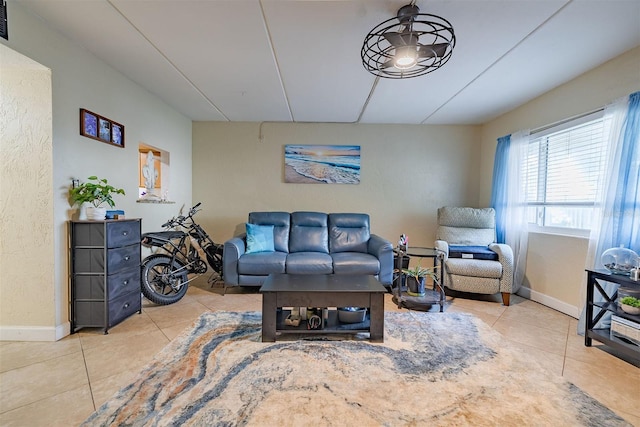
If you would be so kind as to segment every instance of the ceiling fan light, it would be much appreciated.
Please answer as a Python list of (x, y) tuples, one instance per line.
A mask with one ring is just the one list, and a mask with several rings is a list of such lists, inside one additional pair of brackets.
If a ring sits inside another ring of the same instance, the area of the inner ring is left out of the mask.
[(396, 49), (396, 55), (394, 59), (394, 67), (400, 70), (405, 70), (409, 69), (413, 67), (417, 64), (417, 51), (416, 47), (412, 46), (405, 47)]
[(451, 57), (455, 44), (455, 36), (453, 28), (450, 22), (440, 16), (419, 13), (419, 8), (413, 2), (398, 9), (397, 16), (382, 22), (376, 26), (366, 35), (361, 51), (361, 57), (364, 68), (371, 73), (379, 77), (397, 79), (416, 77), (435, 71), (444, 65)]

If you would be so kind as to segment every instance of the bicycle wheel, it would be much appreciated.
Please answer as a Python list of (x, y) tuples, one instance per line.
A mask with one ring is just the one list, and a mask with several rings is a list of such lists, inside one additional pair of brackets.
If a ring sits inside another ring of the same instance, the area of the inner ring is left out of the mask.
[(143, 263), (141, 269), (141, 289), (144, 296), (151, 301), (160, 305), (167, 305), (172, 304), (178, 301), (186, 294), (188, 287), (188, 280), (186, 268), (179, 262), (175, 260), (172, 262), (171, 257), (161, 255), (147, 258)]

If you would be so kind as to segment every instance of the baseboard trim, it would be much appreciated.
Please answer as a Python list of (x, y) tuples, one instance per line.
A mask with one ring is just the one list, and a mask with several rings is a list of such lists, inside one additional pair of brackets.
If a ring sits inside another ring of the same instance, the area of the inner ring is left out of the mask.
[(580, 317), (581, 308), (576, 307), (564, 302), (526, 287), (521, 287), (517, 293), (519, 295), (523, 297), (542, 304), (546, 306), (568, 315), (576, 319)]
[(69, 335), (70, 333), (70, 322), (66, 322), (55, 327), (20, 326), (0, 326), (0, 341), (57, 341)]

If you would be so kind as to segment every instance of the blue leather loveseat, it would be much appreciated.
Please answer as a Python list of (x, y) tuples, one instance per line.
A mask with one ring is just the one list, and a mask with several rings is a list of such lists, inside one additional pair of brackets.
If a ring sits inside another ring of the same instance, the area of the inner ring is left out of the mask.
[[(247, 229), (250, 233), (258, 227), (270, 237), (270, 231), (273, 226), (273, 242), (266, 242), (267, 249), (262, 248), (255, 252), (247, 253), (247, 233), (242, 234), (225, 242), (223, 256), (225, 285), (260, 286), (270, 273), (305, 274), (354, 274), (375, 275), (383, 285), (391, 285), (393, 270), (393, 248), (390, 242), (376, 235), (370, 233), (370, 222), (369, 215), (360, 213), (280, 212), (251, 212), (248, 217)], [(253, 236), (249, 236), (250, 244), (254, 241)]]

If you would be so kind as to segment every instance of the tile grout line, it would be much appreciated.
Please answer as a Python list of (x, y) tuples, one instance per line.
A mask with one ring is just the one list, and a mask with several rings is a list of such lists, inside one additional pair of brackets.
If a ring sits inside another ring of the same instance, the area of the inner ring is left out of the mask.
[[(51, 398), (58, 395), (75, 390), (75, 388), (70, 388), (70, 389), (61, 391), (55, 394), (48, 396), (41, 397), (41, 398), (18, 406), (5, 410), (0, 410), (0, 415), (2, 415), (10, 412), (16, 410), (26, 407)], [(77, 352), (72, 352), (70, 353), (63, 354), (52, 358), (37, 362), (31, 363), (27, 365), (21, 366), (2, 372), (2, 374), (16, 370), (26, 368), (35, 365), (67, 357), (72, 354)], [(87, 383), (91, 391), (86, 364), (84, 357), (84, 353), (82, 349), (82, 344), (80, 343), (83, 362), (85, 366), (85, 371), (87, 375)], [(93, 404), (93, 394), (92, 396), (92, 402), (95, 411), (95, 404)]]
[(565, 377), (565, 370), (567, 361), (567, 357), (569, 341), (569, 335), (571, 327), (571, 322), (569, 322), (567, 326), (566, 334), (565, 339), (565, 345), (562, 363), (562, 368), (561, 375), (564, 379)]
[(166, 334), (158, 325), (152, 317), (147, 313), (145, 313), (151, 322), (156, 327), (159, 332), (163, 334), (168, 341), (167, 345), (168, 344), (172, 341)]
[(91, 400), (94, 413), (97, 409), (96, 406), (95, 399), (91, 382), (91, 379), (89, 374), (88, 369), (83, 341), (81, 336), (77, 336), (80, 342), (80, 346), (82, 355), (82, 359), (84, 364), (85, 372), (89, 389), (90, 394), (91, 396)]

